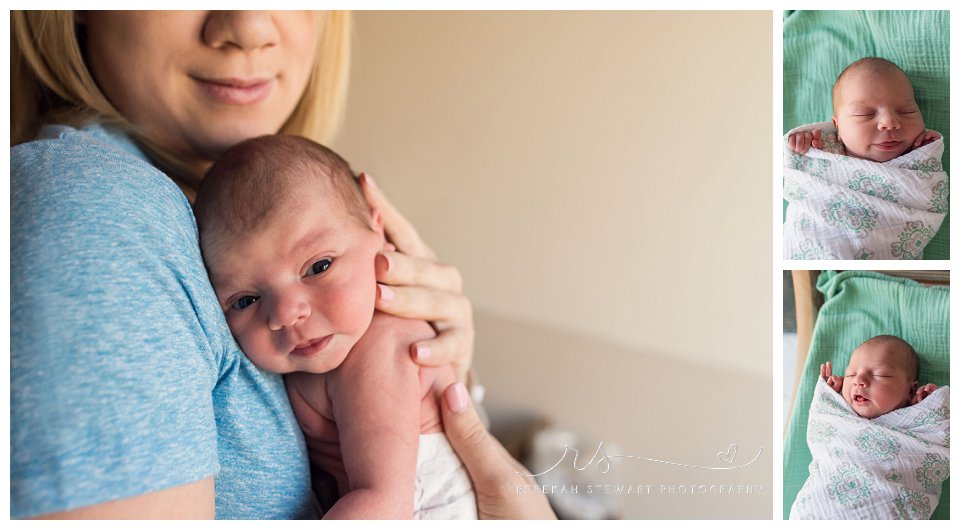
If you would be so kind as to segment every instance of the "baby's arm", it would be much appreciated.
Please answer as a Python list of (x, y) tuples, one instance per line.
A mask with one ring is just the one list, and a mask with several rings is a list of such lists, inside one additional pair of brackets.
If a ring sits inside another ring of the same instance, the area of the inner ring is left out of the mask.
[(825, 363), (820, 365), (820, 377), (833, 389), (839, 393), (842, 391), (843, 380), (843, 376), (836, 376), (832, 374), (832, 366), (830, 360)]
[(938, 387), (934, 384), (927, 384), (917, 389), (913, 396), (911, 398), (911, 406), (919, 403), (925, 398), (934, 392)]
[(329, 392), (339, 433), (343, 462), (350, 488), (324, 517), (339, 519), (407, 519), (413, 516), (415, 479), (420, 428), (420, 396), (419, 369), (407, 352), (410, 343), (434, 336), (432, 329), (424, 322), (401, 319), (376, 312), (370, 327), (341, 366), (331, 373)]
[(824, 148), (825, 144), (821, 137), (822, 133), (821, 129), (815, 129), (804, 131), (797, 131), (789, 134), (787, 141), (789, 149), (795, 153), (800, 154), (804, 154), (809, 150), (811, 146), (820, 149)]

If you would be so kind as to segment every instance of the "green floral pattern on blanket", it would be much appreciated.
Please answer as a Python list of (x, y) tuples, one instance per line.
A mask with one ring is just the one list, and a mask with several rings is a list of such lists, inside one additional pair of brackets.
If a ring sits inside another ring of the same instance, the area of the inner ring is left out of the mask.
[(784, 196), (789, 200), (794, 201), (798, 201), (803, 199), (807, 197), (807, 192), (801, 187), (787, 182), (784, 186)]
[(928, 211), (936, 213), (946, 213), (948, 210), (948, 205), (949, 187), (947, 184), (946, 180), (941, 180), (935, 184), (932, 190), (933, 196), (929, 202), (930, 207)]
[(833, 184), (823, 178), (827, 169), (831, 164), (829, 160), (818, 158), (813, 158), (798, 154), (792, 154), (787, 165), (792, 169), (797, 170), (805, 173), (811, 176), (817, 181), (827, 185)]
[(838, 194), (827, 201), (825, 209), (821, 211), (821, 216), (827, 224), (848, 231), (857, 239), (864, 239), (876, 225), (878, 217), (878, 212), (870, 206), (863, 203), (855, 197)]
[(821, 134), (821, 139), (825, 146), (820, 150), (837, 155), (846, 155), (845, 147), (839, 138), (836, 129), (824, 129)]
[(900, 443), (880, 429), (867, 428), (858, 435), (855, 444), (858, 450), (864, 453), (880, 459), (891, 459), (899, 453), (902, 447)]
[[(817, 411), (823, 414), (839, 415), (845, 416), (851, 413), (839, 402), (837, 398), (832, 395), (826, 393), (818, 394), (818, 404)], [(833, 393), (837, 396), (840, 395)]]
[(835, 255), (828, 251), (820, 242), (809, 239), (807, 239), (801, 243), (799, 249), (791, 255), (790, 259), (801, 260), (822, 260), (837, 259)]
[(836, 428), (828, 422), (816, 420), (817, 421), (811, 421), (808, 428), (808, 438), (811, 443), (828, 443), (836, 433)]
[(859, 170), (847, 181), (847, 187), (852, 190), (890, 202), (897, 202), (901, 191), (900, 187), (891, 182), (887, 182), (880, 174), (865, 172), (867, 171)]
[(903, 490), (894, 500), (894, 506), (891, 514), (893, 519), (902, 520), (924, 520), (929, 519), (932, 512), (930, 502), (928, 497), (918, 492), (910, 490)]
[(875, 251), (865, 248), (860, 248), (854, 255), (854, 260), (869, 260), (873, 259), (875, 255)]
[(873, 485), (873, 480), (867, 472), (860, 466), (852, 462), (848, 462), (837, 467), (837, 473), (831, 476), (828, 491), (829, 496), (841, 504), (848, 505), (867, 498), (871, 495), (871, 489)]
[(921, 426), (928, 425), (933, 426), (938, 425), (944, 421), (949, 419), (949, 409), (946, 407), (940, 407), (937, 409), (928, 411), (920, 415), (916, 419), (916, 426)]
[(938, 172), (943, 170), (940, 160), (936, 158), (928, 158), (923, 160), (915, 160), (900, 165), (899, 167), (919, 172), (919, 177), (928, 179), (931, 178), (931, 173)]
[(940, 487), (941, 483), (949, 477), (949, 459), (940, 457), (939, 455), (931, 453), (927, 453), (921, 464), (921, 467), (916, 470), (916, 478), (924, 487), (927, 491), (937, 491)]
[(935, 234), (935, 232), (931, 227), (927, 226), (921, 221), (910, 221), (906, 223), (905, 230), (900, 233), (897, 241), (891, 244), (891, 251), (894, 256), (900, 259), (919, 259), (922, 255), (923, 249)]

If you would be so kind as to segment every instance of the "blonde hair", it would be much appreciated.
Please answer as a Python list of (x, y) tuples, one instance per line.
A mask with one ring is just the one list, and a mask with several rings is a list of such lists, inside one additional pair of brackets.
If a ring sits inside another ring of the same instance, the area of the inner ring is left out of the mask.
[[(133, 136), (158, 167), (166, 172), (179, 184), (195, 191), (203, 178), (202, 171), (185, 163), (172, 153), (159, 147), (143, 134), (112, 105), (97, 85), (84, 61), (78, 35), (74, 11), (11, 11), (11, 145), (31, 140), (43, 123), (52, 122), (74, 125), (97, 122), (119, 127)], [(315, 61), (301, 99), (278, 133), (304, 136), (320, 143), (328, 143), (335, 133), (341, 120), (349, 73), (351, 22), (350, 13), (345, 11), (327, 11), (322, 25)]]

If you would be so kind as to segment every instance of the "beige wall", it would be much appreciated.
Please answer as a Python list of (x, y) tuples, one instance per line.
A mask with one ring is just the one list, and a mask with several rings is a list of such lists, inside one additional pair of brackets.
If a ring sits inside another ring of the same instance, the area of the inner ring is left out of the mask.
[[(356, 16), (354, 63), (345, 127), (334, 145), (356, 168), (371, 173), (444, 260), (459, 266), (478, 318), (477, 365), (488, 388), (490, 409), (540, 414), (593, 439), (617, 443), (631, 453), (693, 463), (710, 458), (733, 442), (745, 453), (764, 445), (766, 453), (749, 478), (768, 485), (766, 497), (627, 499), (627, 517), (762, 517), (770, 515), (771, 367), (771, 240), (772, 20), (770, 12), (499, 13), (495, 12), (358, 12)], [(677, 470), (651, 470), (648, 465), (630, 472), (673, 481)]]

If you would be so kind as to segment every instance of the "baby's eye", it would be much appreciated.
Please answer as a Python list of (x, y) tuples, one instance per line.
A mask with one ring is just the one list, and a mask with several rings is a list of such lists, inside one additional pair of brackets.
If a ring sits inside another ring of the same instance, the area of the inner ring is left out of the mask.
[(306, 276), (309, 276), (321, 274), (329, 269), (332, 264), (332, 259), (328, 258), (324, 258), (314, 263), (307, 271)]
[(239, 298), (233, 303), (232, 308), (243, 311), (245, 309), (256, 302), (260, 298), (256, 296), (248, 295)]

